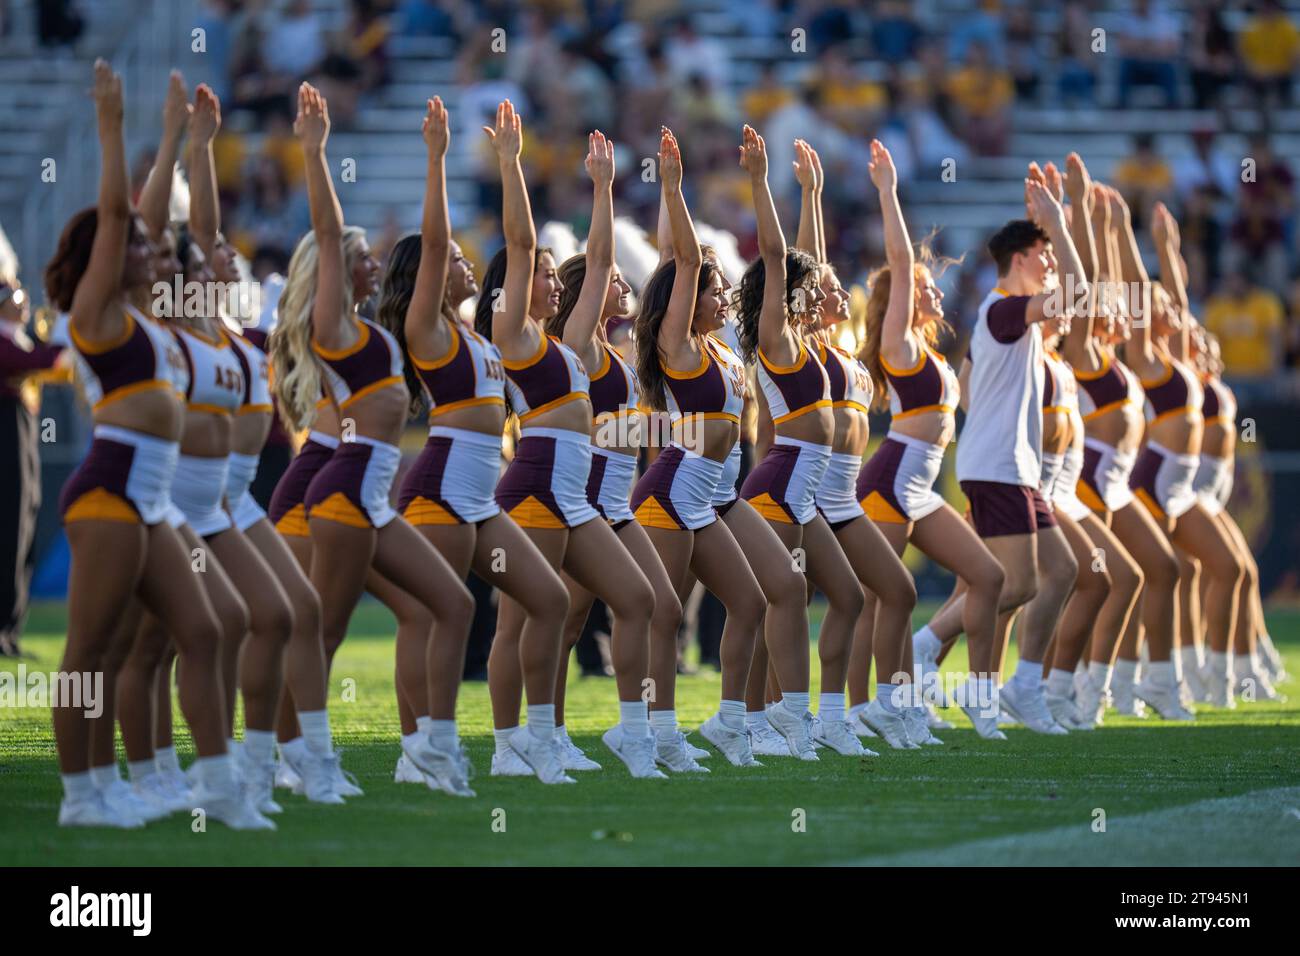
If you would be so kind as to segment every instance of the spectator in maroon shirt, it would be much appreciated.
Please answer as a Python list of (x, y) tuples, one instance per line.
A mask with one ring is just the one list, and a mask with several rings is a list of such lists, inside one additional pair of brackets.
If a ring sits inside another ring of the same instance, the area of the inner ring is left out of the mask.
[(34, 374), (50, 370), (61, 363), (62, 349), (36, 340), (25, 330), (29, 315), (27, 296), (17, 281), (0, 279), (0, 656), (19, 656), (19, 638), (25, 621), (32, 568), (34, 534), (40, 503), (40, 469), (35, 408), (30, 407), (22, 389), (25, 381)]

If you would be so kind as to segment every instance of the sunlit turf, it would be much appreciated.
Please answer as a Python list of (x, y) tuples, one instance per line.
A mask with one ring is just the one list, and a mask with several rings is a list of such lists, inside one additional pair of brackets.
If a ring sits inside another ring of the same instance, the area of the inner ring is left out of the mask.
[[(1013, 727), (1006, 743), (980, 741), (957, 710), (945, 712), (958, 728), (940, 732), (945, 746), (848, 759), (823, 751), (819, 763), (763, 757), (763, 768), (735, 769), (716, 753), (707, 763), (712, 773), (637, 782), (600, 742), (600, 733), (618, 718), (612, 680), (570, 675), (568, 728), (604, 771), (580, 775), (576, 786), (544, 787), (535, 780), (489, 777), (492, 742), (487, 686), (478, 682), (464, 686), (457, 718), (477, 772), (477, 799), (459, 800), (417, 786), (392, 783), (398, 732), (392, 685), (392, 621), (381, 607), (367, 603), (358, 611), (332, 675), (330, 716), (345, 763), (367, 792), (344, 808), (318, 806), (277, 791), (286, 809), (274, 834), (231, 833), (216, 822), (197, 834), (183, 815), (134, 832), (59, 829), (55, 823), (60, 792), (48, 709), (0, 707), (0, 863), (22, 865), (327, 865), (553, 864), (568, 865), (822, 864), (908, 853), (903, 863), (924, 862), (928, 852), (950, 852), (971, 841), (1002, 837), (978, 861), (995, 863), (1019, 845), (1040, 845), (1045, 831), (1063, 827), (1089, 833), (1098, 807), (1112, 820), (1270, 788), (1300, 787), (1300, 710), (1294, 702), (1245, 704), (1234, 711), (1203, 710), (1194, 727), (1113, 717), (1097, 732), (1048, 739)], [(1231, 842), (1205, 850), (1205, 864), (1287, 863), (1300, 858), (1300, 828), (1233, 828)], [(1108, 841), (1106, 862), (1147, 864), (1201, 862), (1185, 844), (1176, 855), (1162, 844), (1113, 826), (1095, 840)], [(56, 669), (62, 644), (62, 607), (37, 607), (25, 639), (27, 671)], [(678, 714), (684, 727), (694, 728), (718, 706), (719, 675), (708, 669), (678, 681)], [(1273, 614), (1270, 625), (1292, 673), (1300, 672), (1300, 613)], [(178, 747), (187, 763), (191, 745), (178, 719)], [(1069, 864), (1047, 849), (1035, 861)], [(946, 663), (953, 670), (965, 665), (960, 652)]]

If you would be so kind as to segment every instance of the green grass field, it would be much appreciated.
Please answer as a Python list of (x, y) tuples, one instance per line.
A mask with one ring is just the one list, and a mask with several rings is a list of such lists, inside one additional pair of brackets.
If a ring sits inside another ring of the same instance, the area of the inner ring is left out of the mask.
[[(459, 720), (478, 774), (475, 800), (459, 800), (391, 780), (399, 749), (392, 689), (392, 623), (385, 610), (369, 603), (359, 611), (334, 668), (330, 708), (337, 743), (367, 794), (344, 807), (319, 807), (285, 794), (276, 834), (236, 834), (213, 822), (206, 832), (192, 833), (189, 818), (177, 817), (134, 832), (59, 829), (55, 823), (60, 790), (48, 709), (0, 707), (0, 863), (15, 865), (542, 865), (1003, 864), (1294, 865), (1300, 854), (1300, 713), (1292, 680), (1292, 702), (1242, 705), (1235, 711), (1203, 711), (1195, 727), (1110, 717), (1100, 731), (1050, 739), (1012, 728), (1005, 743), (982, 742), (957, 711), (947, 712), (959, 729), (941, 732), (945, 746), (853, 759), (826, 753), (818, 764), (766, 757), (762, 769), (739, 770), (715, 754), (707, 763), (713, 773), (634, 782), (598, 736), (617, 716), (612, 680), (571, 678), (569, 727), (575, 739), (606, 768), (564, 788), (487, 776), (492, 742), (486, 685), (470, 684), (462, 692)], [(61, 607), (36, 608), (25, 641), (28, 671), (56, 669), (62, 641)], [(718, 676), (707, 672), (678, 681), (678, 712), (683, 725), (693, 729), (717, 707)], [(1272, 632), (1293, 674), (1300, 671), (1300, 613), (1273, 615)], [(343, 681), (355, 680), (355, 701), (342, 700)], [(1105, 814), (1106, 832), (1093, 832), (1099, 810)], [(178, 746), (188, 763), (189, 739), (178, 734)]]

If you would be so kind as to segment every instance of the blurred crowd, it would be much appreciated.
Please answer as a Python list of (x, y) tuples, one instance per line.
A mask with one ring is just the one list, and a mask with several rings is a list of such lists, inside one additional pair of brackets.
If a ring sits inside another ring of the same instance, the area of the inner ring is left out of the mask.
[[(725, 30), (701, 30), (696, 6), (679, 0), (347, 0), (324, 11), (311, 0), (204, 0), (201, 22), (228, 122), (216, 148), (225, 222), (259, 274), (279, 268), (308, 224), (300, 158), (292, 132), (292, 91), (307, 78), (325, 91), (337, 130), (357, 129), (367, 99), (391, 80), (390, 48), (395, 37), (444, 39), (458, 82), (458, 127), (469, 135), (502, 97), (511, 97), (526, 116), (525, 165), (536, 219), (563, 219), (584, 235), (588, 190), (580, 173), (586, 130), (600, 127), (620, 145), (619, 205), (652, 231), (659, 186), (642, 176), (636, 158), (654, 156), (660, 123), (671, 125), (688, 149), (687, 195), (697, 218), (738, 236), (742, 254), (753, 254), (752, 204), (734, 158), (738, 117), (763, 130), (772, 160), (772, 185), (787, 222), (797, 214), (798, 191), (789, 160), (796, 135), (816, 144), (827, 170), (830, 251), (842, 274), (860, 281), (881, 258), (875, 195), (864, 172), (868, 140), (878, 136), (890, 147), (903, 179), (938, 180), (943, 163), (1005, 154), (1015, 107), (1194, 108), (1217, 117), (1192, 134), (1189, 155), (1165, 159), (1152, 136), (1138, 136), (1113, 175), (1141, 220), (1155, 199), (1167, 201), (1183, 223), (1194, 303), (1223, 341), (1230, 376), (1267, 377), (1300, 361), (1300, 270), (1296, 269), (1294, 181), (1288, 162), (1271, 148), (1269, 134), (1278, 110), (1290, 107), (1300, 44), (1296, 17), (1271, 0), (1227, 12), (1216, 0), (1191, 0), (1175, 9), (1153, 0), (1118, 5), (1072, 1), (1048, 11), (1010, 0), (979, 0), (960, 11), (897, 0), (865, 4), (831, 0), (721, 0), (712, 18), (727, 17)], [(475, 204), (455, 227), (480, 265), (494, 248), (499, 200), (497, 178), (486, 151), (474, 154)], [(1242, 157), (1225, 153), (1216, 135), (1241, 108), (1261, 117), (1250, 143), (1253, 176), (1243, 176)], [(963, 294), (985, 277), (960, 269), (949, 302), (958, 323), (980, 298)], [(136, 168), (142, 181), (148, 156)]]

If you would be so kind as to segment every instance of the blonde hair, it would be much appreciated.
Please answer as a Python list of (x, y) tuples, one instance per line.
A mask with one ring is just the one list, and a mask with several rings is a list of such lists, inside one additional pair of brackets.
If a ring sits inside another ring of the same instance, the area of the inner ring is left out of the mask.
[[(887, 265), (872, 273), (867, 280), (868, 291), (862, 349), (859, 358), (866, 366), (874, 384), (875, 406), (880, 407), (888, 406), (888, 384), (880, 355), (884, 321), (888, 306), (891, 284), (891, 272)], [(919, 245), (913, 268), (914, 281), (918, 283), (924, 277), (929, 276), (933, 282), (951, 265), (959, 264), (961, 260), (937, 256), (932, 250), (927, 240)], [(953, 331), (949, 324), (939, 319), (918, 330), (927, 346), (937, 349), (941, 333)], [(915, 330), (915, 303), (912, 303), (912, 326)]]
[[(292, 255), (284, 288), (278, 303), (278, 322), (268, 339), (272, 386), (281, 415), (287, 428), (296, 431), (310, 426), (315, 418), (316, 406), (322, 391), (321, 367), (312, 347), (313, 330), (312, 319), (318, 282), (319, 250), (316, 236), (313, 230), (301, 239)], [(341, 315), (350, 316), (354, 311), (352, 271), (362, 252), (365, 230), (349, 225), (343, 229), (342, 242), (345, 274)]]

